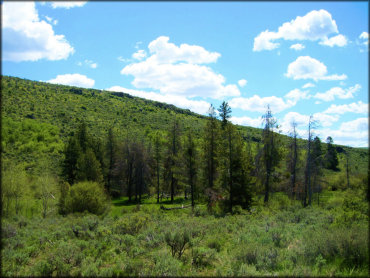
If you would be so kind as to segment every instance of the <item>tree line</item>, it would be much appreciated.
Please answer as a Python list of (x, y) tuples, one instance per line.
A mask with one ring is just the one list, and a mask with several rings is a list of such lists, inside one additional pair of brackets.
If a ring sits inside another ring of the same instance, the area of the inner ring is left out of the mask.
[[(196, 202), (206, 201), (209, 209), (219, 203), (225, 211), (232, 212), (235, 205), (249, 210), (255, 194), (264, 194), (264, 202), (268, 203), (273, 184), (284, 184), (283, 189), (293, 198), (300, 199), (303, 206), (312, 205), (312, 192), (319, 192), (321, 185), (322, 167), (337, 171), (338, 159), (332, 138), (328, 136), (326, 153), (322, 149), (322, 145), (319, 137), (313, 137), (316, 122), (311, 117), (308, 126), (307, 146), (303, 148), (298, 144), (297, 124), (293, 122), (288, 146), (282, 146), (277, 132), (278, 125), (269, 107), (263, 117), (263, 126), (260, 143), (253, 147), (230, 121), (232, 110), (225, 100), (217, 110), (211, 105), (208, 112), (208, 117), (200, 138), (196, 138), (191, 127), (184, 127), (175, 116), (165, 132), (159, 130), (144, 137), (132, 134), (127, 130), (125, 138), (116, 138), (114, 128), (109, 128), (105, 141), (97, 139), (90, 135), (85, 122), (81, 122), (78, 128), (69, 138), (64, 151), (61, 176), (70, 186), (81, 181), (94, 181), (104, 186), (106, 192), (112, 196), (128, 196), (128, 202), (141, 203), (143, 196), (155, 195), (158, 203), (166, 197), (172, 204), (177, 196), (183, 194), (185, 199), (191, 198), (191, 204), (194, 208)], [(282, 168), (284, 160), (286, 165)]]

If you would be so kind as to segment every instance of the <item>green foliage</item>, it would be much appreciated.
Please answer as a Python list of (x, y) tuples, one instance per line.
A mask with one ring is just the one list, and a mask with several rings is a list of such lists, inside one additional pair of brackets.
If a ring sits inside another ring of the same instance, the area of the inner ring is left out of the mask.
[(107, 197), (102, 186), (99, 183), (86, 181), (74, 184), (70, 189), (65, 199), (65, 211), (69, 213), (80, 212), (88, 211), (88, 212), (100, 215), (104, 213), (108, 208), (107, 201)]
[(191, 236), (188, 230), (186, 229), (177, 229), (174, 231), (170, 231), (166, 232), (165, 236), (165, 240), (167, 244), (170, 248), (171, 250), (171, 254), (174, 258), (176, 256), (180, 259), (186, 249), (189, 245), (191, 241)]

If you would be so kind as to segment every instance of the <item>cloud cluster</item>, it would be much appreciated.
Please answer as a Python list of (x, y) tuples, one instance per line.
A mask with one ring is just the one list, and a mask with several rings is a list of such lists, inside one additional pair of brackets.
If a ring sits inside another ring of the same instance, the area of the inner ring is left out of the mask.
[(254, 44), (253, 51), (272, 50), (279, 47), (280, 43), (273, 42), (278, 39), (291, 40), (306, 40), (315, 41), (319, 40), (321, 45), (333, 46), (335, 45), (341, 47), (347, 44), (347, 39), (342, 35), (338, 35), (335, 37), (328, 38), (329, 35), (338, 33), (338, 29), (335, 20), (333, 20), (331, 14), (327, 11), (322, 9), (320, 10), (314, 10), (308, 13), (304, 17), (299, 16), (289, 22), (284, 23), (279, 27), (277, 32), (272, 32), (268, 30), (261, 32), (254, 40)]
[(340, 105), (333, 104), (327, 109), (322, 113), (331, 114), (341, 114), (348, 113), (367, 114), (368, 112), (368, 104), (361, 101), (356, 102), (348, 104)]
[(337, 97), (341, 99), (346, 99), (353, 98), (355, 93), (362, 88), (359, 84), (355, 84), (357, 85), (347, 88), (349, 89), (344, 89), (340, 87), (334, 87), (323, 93), (316, 93), (313, 97), (317, 99), (319, 99), (323, 101), (332, 101)]
[(216, 62), (221, 55), (216, 52), (210, 52), (206, 50), (201, 46), (184, 44), (177, 46), (173, 43), (169, 43), (169, 37), (162, 36), (149, 43), (148, 47), (150, 55), (145, 60), (130, 64), (124, 67), (121, 71), (121, 75), (130, 75), (134, 77), (132, 85), (139, 89), (145, 89), (158, 90), (161, 94), (185, 96), (191, 98), (199, 96), (205, 98), (209, 97), (217, 99), (232, 96), (239, 96), (240, 92), (235, 84), (225, 85), (226, 80), (222, 75), (214, 72), (210, 67), (203, 65), (204, 64)]
[(96, 82), (92, 79), (91, 79), (84, 75), (78, 74), (65, 74), (63, 75), (57, 75), (57, 77), (53, 79), (46, 81), (47, 82), (55, 84), (67, 85), (81, 87), (88, 88), (92, 88)]
[(359, 37), (362, 41), (362, 44), (367, 45), (369, 44), (369, 33), (367, 32), (362, 32)]
[(107, 91), (120, 92), (128, 93), (128, 94), (139, 97), (156, 101), (172, 104), (179, 107), (190, 110), (196, 113), (205, 114), (208, 110), (210, 106), (208, 102), (201, 100), (190, 100), (183, 96), (169, 95), (163, 95), (158, 93), (129, 89), (118, 86), (114, 86), (106, 89)]
[(297, 51), (303, 50), (305, 47), (303, 44), (297, 43), (298, 44), (294, 44), (290, 46), (290, 49), (293, 49)]
[(246, 79), (242, 79), (238, 81), (238, 85), (241, 87), (242, 87), (246, 86), (247, 82), (247, 80)]
[(295, 105), (297, 102), (290, 100), (285, 101), (281, 98), (274, 96), (265, 97), (261, 97), (257, 95), (253, 95), (253, 96), (249, 98), (241, 97), (237, 97), (230, 100), (229, 103), (230, 107), (235, 108), (239, 108), (246, 111), (251, 111), (263, 113), (266, 111), (268, 104), (274, 113), (278, 113)]
[(84, 6), (87, 2), (88, 1), (59, 1), (55, 2), (52, 2), (50, 3), (52, 7), (52, 8), (56, 9), (57, 8), (61, 8), (68, 9), (76, 7), (80, 7)]
[(315, 81), (322, 80), (344, 80), (348, 77), (344, 74), (339, 75), (337, 74), (327, 75), (327, 69), (326, 65), (318, 60), (313, 58), (309, 56), (300, 56), (294, 61), (288, 65), (287, 72), (285, 75), (289, 78), (293, 78), (294, 80), (303, 79), (311, 79)]
[(93, 69), (95, 69), (99, 66), (98, 65), (97, 63), (92, 61), (93, 60), (86, 60), (88, 59), (84, 60), (84, 63), (80, 62), (77, 63), (78, 66), (82, 66), (84, 64)]
[(40, 19), (34, 2), (2, 2), (2, 28), (3, 60), (8, 61), (13, 61), (17, 62), (24, 61), (36, 61), (41, 59), (56, 60), (66, 59), (70, 55), (74, 53), (74, 49), (68, 42), (63, 35), (55, 35), (52, 25), (45, 21)]
[(285, 95), (285, 98), (291, 99), (292, 101), (297, 102), (302, 99), (310, 99), (311, 97), (308, 91), (302, 91), (298, 89), (293, 89)]

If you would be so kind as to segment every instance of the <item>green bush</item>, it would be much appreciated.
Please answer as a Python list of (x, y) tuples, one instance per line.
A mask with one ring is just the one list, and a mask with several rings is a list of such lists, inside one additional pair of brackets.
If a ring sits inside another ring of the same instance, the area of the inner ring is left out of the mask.
[(204, 267), (211, 266), (215, 259), (216, 255), (216, 251), (213, 249), (208, 248), (204, 247), (197, 247), (192, 250), (192, 263), (197, 267)]
[(84, 181), (75, 184), (71, 187), (65, 200), (65, 211), (69, 213), (82, 212), (87, 211), (94, 214), (100, 215), (104, 213), (108, 208), (107, 197), (102, 186), (96, 182)]

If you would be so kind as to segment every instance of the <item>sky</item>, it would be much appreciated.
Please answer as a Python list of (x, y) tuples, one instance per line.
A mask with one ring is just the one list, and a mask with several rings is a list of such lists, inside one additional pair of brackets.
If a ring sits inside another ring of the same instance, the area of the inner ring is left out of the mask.
[(368, 147), (368, 108), (369, 41), (368, 2), (157, 2), (14, 2), (2, 1), (2, 74), (39, 81), (112, 91), (121, 91), (140, 97), (168, 103), (205, 115), (211, 104), (217, 108), (226, 100), (232, 109), (232, 123), (262, 128), (261, 117), (269, 106), (283, 134), (290, 134), (292, 121), (296, 121), (299, 135), (306, 139), (309, 116), (318, 122), (314, 133), (324, 142), (329, 135), (333, 138), (334, 143), (356, 147)]

